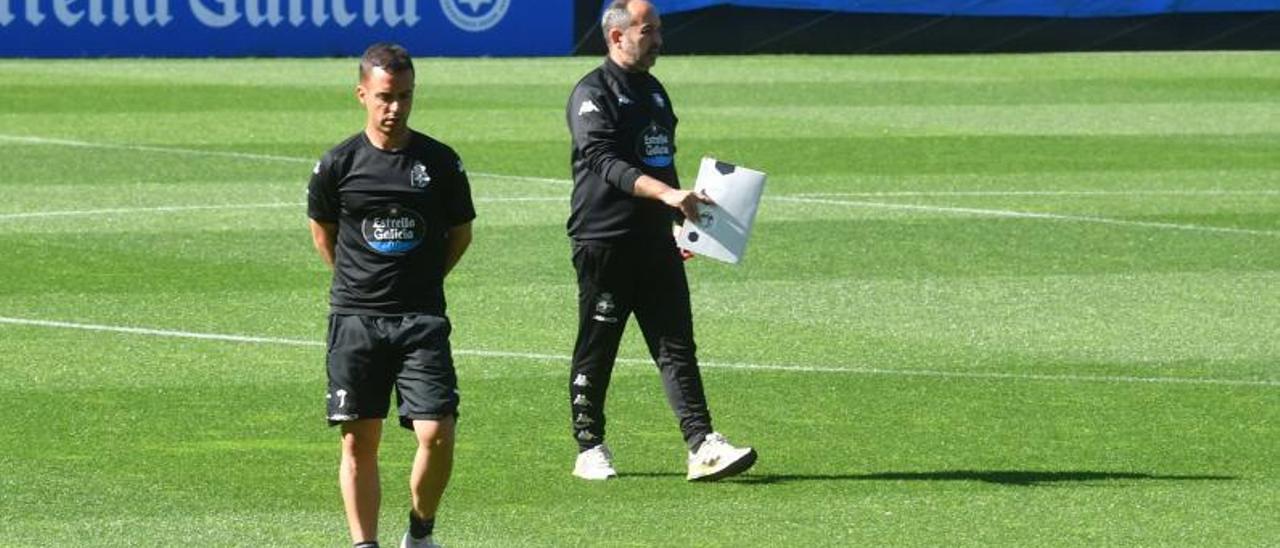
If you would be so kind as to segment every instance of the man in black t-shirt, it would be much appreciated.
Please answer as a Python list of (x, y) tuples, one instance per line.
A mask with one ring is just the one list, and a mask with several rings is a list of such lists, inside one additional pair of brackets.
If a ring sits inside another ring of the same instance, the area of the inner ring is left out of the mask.
[(327, 416), (331, 425), (341, 425), (341, 461), (339, 477), (352, 542), (359, 548), (376, 547), (380, 493), (377, 452), (393, 386), (396, 393), (400, 425), (415, 432), (419, 444), (411, 475), (412, 506), (402, 547), (430, 547), (437, 508), (451, 473), (458, 402), (457, 382), (450, 349), (443, 280), (469, 247), (474, 210), (467, 177), (458, 155), (449, 147), (408, 127), (415, 82), (413, 63), (404, 48), (390, 44), (374, 44), (362, 56), (356, 93), (367, 113), (366, 128), (327, 152), (315, 167), (308, 189), (308, 213), (315, 248), (333, 270), (327, 356), (328, 386)]
[(601, 480), (616, 476), (612, 454), (605, 444), (605, 398), (623, 330), (634, 311), (649, 350), (660, 371), (668, 402), (676, 415), (688, 450), (688, 481), (713, 481), (746, 471), (756, 460), (756, 452), (750, 447), (735, 447), (713, 429), (695, 353), (689, 290), (681, 255), (673, 237), (673, 222), (697, 216), (699, 203), (711, 203), (705, 195), (680, 189), (675, 163), (677, 120), (664, 86), (649, 73), (661, 46), (661, 24), (655, 7), (643, 0), (618, 0), (606, 7), (601, 24), (609, 53), (602, 66), (585, 75), (573, 90), (565, 113), (572, 138), (573, 192), (567, 230), (573, 242), (573, 263), (577, 272), (579, 325), (573, 356), (569, 390), (573, 429), (579, 452), (572, 474), (587, 480)]

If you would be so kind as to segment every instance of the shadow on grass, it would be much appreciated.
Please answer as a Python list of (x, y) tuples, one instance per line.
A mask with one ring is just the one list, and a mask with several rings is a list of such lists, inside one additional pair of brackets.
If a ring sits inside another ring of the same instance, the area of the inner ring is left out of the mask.
[[(1069, 471), (980, 470), (954, 470), (949, 471), (899, 472), (885, 472), (861, 474), (754, 474), (748, 473), (741, 476), (727, 479), (722, 482), (745, 484), (778, 484), (807, 481), (815, 482), (838, 481), (978, 481), (1000, 485), (1029, 486), (1046, 485), (1069, 482), (1087, 482), (1113, 480), (1148, 481), (1234, 481), (1239, 477), (1218, 475), (1167, 475), (1132, 472)], [(642, 473), (621, 474), (622, 477), (657, 477), (684, 476), (678, 473)]]

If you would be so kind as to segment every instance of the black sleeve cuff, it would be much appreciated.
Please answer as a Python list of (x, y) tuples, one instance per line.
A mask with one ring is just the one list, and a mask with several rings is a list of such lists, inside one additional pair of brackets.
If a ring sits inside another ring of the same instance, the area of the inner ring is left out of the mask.
[(618, 184), (618, 188), (629, 194), (635, 195), (634, 187), (637, 181), (643, 173), (637, 168), (629, 166), (623, 170), (619, 177)]

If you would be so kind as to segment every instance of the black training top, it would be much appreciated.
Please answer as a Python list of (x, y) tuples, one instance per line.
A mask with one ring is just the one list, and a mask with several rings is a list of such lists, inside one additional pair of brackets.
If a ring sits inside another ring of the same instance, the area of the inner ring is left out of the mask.
[(666, 91), (658, 80), (646, 72), (629, 73), (607, 58), (603, 65), (584, 76), (576, 85), (568, 102), (566, 116), (572, 139), (572, 166), (574, 178), (570, 217), (567, 224), (568, 234), (575, 240), (614, 240), (672, 236), (671, 224), (679, 217), (676, 210), (659, 201), (632, 196), (635, 183), (642, 173), (654, 177), (675, 188), (680, 188), (674, 159), (676, 151), (675, 134), (677, 119)]
[(472, 220), (475, 216), (468, 179), (459, 156), (448, 146), (418, 132), (412, 132), (408, 146), (395, 152), (375, 148), (362, 131), (328, 151), (316, 165), (308, 189), (308, 216), (314, 220), (338, 225), (330, 308), (334, 313), (384, 315), (420, 313), (444, 315), (446, 306), (443, 288), (446, 231)]

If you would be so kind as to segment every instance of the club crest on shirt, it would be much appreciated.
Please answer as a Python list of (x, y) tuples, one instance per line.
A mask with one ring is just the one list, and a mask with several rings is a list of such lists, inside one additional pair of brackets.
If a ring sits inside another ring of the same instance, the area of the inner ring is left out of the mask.
[(425, 165), (420, 162), (415, 162), (411, 170), (411, 176), (410, 185), (415, 188), (426, 188), (432, 179), (427, 172)]

